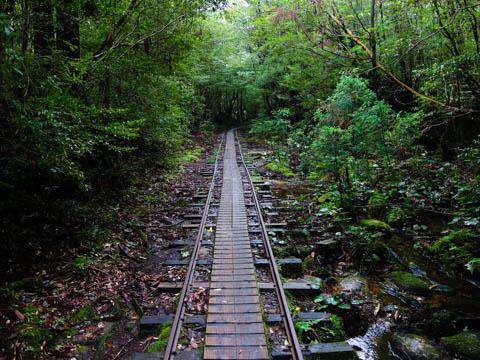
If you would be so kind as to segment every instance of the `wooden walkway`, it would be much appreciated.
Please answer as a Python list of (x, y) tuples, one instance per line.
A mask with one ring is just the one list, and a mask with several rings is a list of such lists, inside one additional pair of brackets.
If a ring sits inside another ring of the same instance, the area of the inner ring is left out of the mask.
[(210, 294), (207, 319), (204, 359), (269, 359), (259, 301), (259, 292), (255, 274), (254, 262), (249, 237), (246, 210), (244, 199), (242, 180), (237, 163), (234, 135), (234, 131), (229, 131), (226, 138), (222, 191), (218, 214), (210, 289)]

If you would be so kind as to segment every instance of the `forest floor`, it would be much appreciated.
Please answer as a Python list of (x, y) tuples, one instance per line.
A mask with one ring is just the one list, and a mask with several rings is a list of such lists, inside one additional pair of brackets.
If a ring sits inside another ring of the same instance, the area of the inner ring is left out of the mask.
[[(480, 353), (480, 288), (474, 279), (446, 272), (438, 263), (415, 250), (415, 238), (405, 235), (405, 229), (397, 224), (388, 224), (378, 219), (383, 209), (358, 209), (358, 219), (330, 206), (329, 199), (332, 195), (327, 185), (321, 180), (307, 180), (301, 173), (296, 173), (292, 165), (300, 160), (291, 156), (287, 162), (277, 155), (282, 151), (271, 147), (254, 137), (248, 137), (251, 158), (260, 175), (272, 183), (272, 190), (281, 219), (288, 224), (287, 231), (272, 237), (276, 258), (293, 257), (302, 259), (302, 268), (296, 271), (296, 276), (321, 284), (321, 294), (312, 297), (291, 295), (290, 302), (292, 312), (325, 311), (333, 315), (329, 323), (319, 322), (297, 322), (297, 331), (302, 343), (326, 342), (347, 340), (356, 350), (360, 359), (477, 359)], [(419, 219), (419, 227), (428, 227), (439, 234), (447, 223), (438, 215), (429, 213)], [(291, 269), (286, 269), (284, 276), (292, 277)]]
[[(276, 151), (257, 139), (244, 136), (243, 141), (246, 156), (256, 170), (254, 175), (272, 183), (274, 222), (287, 222), (286, 231), (270, 234), (276, 258), (298, 258), (302, 260), (301, 268), (281, 267), (283, 278), (300, 279), (319, 286), (319, 292), (314, 295), (289, 293), (290, 310), (294, 313), (320, 311), (328, 314), (328, 321), (295, 321), (301, 343), (348, 341), (357, 351), (361, 359), (393, 360), (398, 358), (473, 359), (479, 352), (480, 310), (479, 289), (464, 279), (447, 275), (428, 259), (418, 255), (400, 230), (379, 221), (356, 225), (356, 220), (346, 220), (345, 214), (328, 208), (322, 198), (329, 194), (320, 181), (308, 181), (294, 171), (278, 164)], [(0, 358), (42, 358), (123, 359), (136, 352), (158, 351), (164, 347), (170, 331), (168, 325), (150, 334), (140, 334), (139, 319), (144, 315), (174, 314), (176, 294), (157, 291), (160, 282), (182, 282), (186, 271), (180, 267), (158, 266), (162, 261), (188, 259), (189, 247), (171, 246), (176, 240), (188, 237), (181, 225), (185, 215), (192, 212), (187, 206), (198, 191), (208, 185), (209, 179), (201, 175), (207, 163), (211, 163), (219, 139), (213, 135), (207, 137), (203, 135), (195, 138), (192, 147), (182, 157), (182, 166), (166, 174), (150, 174), (143, 182), (143, 186), (120, 207), (116, 218), (110, 225), (113, 234), (110, 240), (95, 247), (71, 250), (55, 264), (36, 262), (34, 275), (12, 283), (1, 289), (0, 320)], [(202, 341), (193, 331), (182, 346), (197, 351), (201, 351)], [(189, 306), (204, 310), (208, 297), (200, 295), (189, 299)], [(361, 236), (368, 236), (369, 241), (363, 244)]]
[(213, 135), (200, 134), (194, 138), (191, 148), (183, 154), (180, 166), (149, 175), (142, 181), (142, 187), (136, 190), (119, 206), (115, 217), (109, 226), (112, 236), (108, 242), (75, 249), (65, 249), (59, 254), (55, 263), (39, 261), (30, 265), (33, 269), (31, 276), (10, 283), (0, 290), (0, 358), (52, 358), (117, 359), (122, 358), (131, 351), (143, 351), (155, 338), (149, 337), (142, 342), (136, 339), (138, 320), (145, 312), (170, 312), (173, 305), (173, 298), (167, 294), (156, 293), (156, 283), (164, 281), (177, 281), (183, 276), (166, 267), (161, 272), (154, 265), (164, 257), (187, 257), (188, 254), (154, 251), (164, 248), (164, 244), (176, 240), (188, 200), (207, 181), (200, 174), (212, 152), (217, 138)]

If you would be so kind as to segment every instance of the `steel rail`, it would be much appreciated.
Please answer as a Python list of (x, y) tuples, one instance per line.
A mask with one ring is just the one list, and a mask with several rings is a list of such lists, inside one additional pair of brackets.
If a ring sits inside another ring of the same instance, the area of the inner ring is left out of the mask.
[(170, 360), (176, 349), (185, 312), (185, 302), (187, 294), (188, 294), (193, 283), (194, 275), (199, 251), (204, 234), (210, 207), (215, 187), (215, 181), (218, 171), (219, 160), (221, 156), (221, 151), (225, 137), (223, 134), (221, 142), (218, 148), (218, 152), (216, 157), (213, 175), (201, 220), (193, 251), (191, 257), (185, 280), (180, 295), (168, 342), (165, 351), (163, 358), (165, 360)]
[(262, 212), (250, 172), (245, 162), (241, 145), (236, 130), (235, 134), (235, 138), (238, 144), (239, 152), (243, 167), (244, 167), (246, 172), (248, 181), (251, 187), (255, 205), (257, 210), (262, 234), (262, 238), (265, 249), (267, 253), (267, 256), (274, 283), (275, 289), (279, 303), (288, 340), (290, 344), (292, 358), (298, 360), (303, 360), (303, 353), (297, 336), (292, 318), (289, 310), (287, 301), (277, 264), (276, 263), (272, 247), (271, 246), (263, 217)]

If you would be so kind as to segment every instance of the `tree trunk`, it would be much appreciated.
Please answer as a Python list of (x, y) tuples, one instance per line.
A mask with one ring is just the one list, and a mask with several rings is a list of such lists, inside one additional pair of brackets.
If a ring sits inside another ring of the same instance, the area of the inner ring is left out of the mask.
[(370, 23), (369, 40), (371, 52), (372, 77), (372, 87), (376, 90), (378, 90), (379, 80), (378, 71), (377, 66), (378, 68), (377, 57), (377, 47), (376, 24), (376, 0), (371, 0), (370, 19)]

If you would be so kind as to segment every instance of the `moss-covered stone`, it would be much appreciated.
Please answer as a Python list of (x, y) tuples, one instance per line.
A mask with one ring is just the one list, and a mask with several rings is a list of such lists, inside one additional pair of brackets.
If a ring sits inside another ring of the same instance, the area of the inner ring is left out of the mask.
[(6, 286), (1, 290), (6, 291), (19, 291), (23, 290), (28, 291), (34, 291), (42, 287), (42, 282), (40, 278), (33, 276), (35, 277), (29, 277), (16, 281), (12, 282)]
[(392, 209), (387, 213), (387, 222), (390, 224), (398, 223), (408, 219), (411, 215), (412, 214), (405, 209), (398, 207), (396, 207)]
[(480, 334), (468, 331), (465, 331), (458, 334), (451, 336), (441, 338), (442, 345), (443, 343), (447, 349), (453, 352), (457, 356), (461, 359), (468, 360), (480, 359)]
[(471, 230), (465, 229), (458, 230), (452, 231), (449, 234), (443, 237), (438, 240), (431, 246), (431, 250), (435, 253), (442, 253), (448, 251), (451, 247), (455, 245), (462, 246), (466, 244), (475, 239), (476, 235)]
[(441, 359), (441, 354), (439, 350), (431, 343), (426, 339), (418, 335), (414, 334), (395, 334), (392, 339), (391, 344), (393, 352), (401, 359), (432, 360)]
[(276, 160), (278, 161), (273, 161), (266, 164), (266, 168), (270, 170), (275, 173), (281, 174), (285, 177), (292, 177), (296, 174), (292, 171), (285, 160)]
[(360, 225), (370, 230), (386, 232), (386, 233), (390, 233), (392, 232), (392, 228), (386, 223), (382, 221), (375, 219), (364, 219), (360, 221)]
[(453, 312), (449, 310), (444, 309), (439, 311), (432, 314), (432, 318), (428, 321), (427, 326), (428, 333), (438, 336), (446, 336), (455, 334), (455, 330), (458, 320), (457, 315)]
[(398, 286), (407, 291), (418, 294), (423, 294), (428, 293), (429, 289), (429, 284), (421, 278), (417, 277), (412, 274), (408, 272), (397, 271), (390, 273), (389, 278)]

